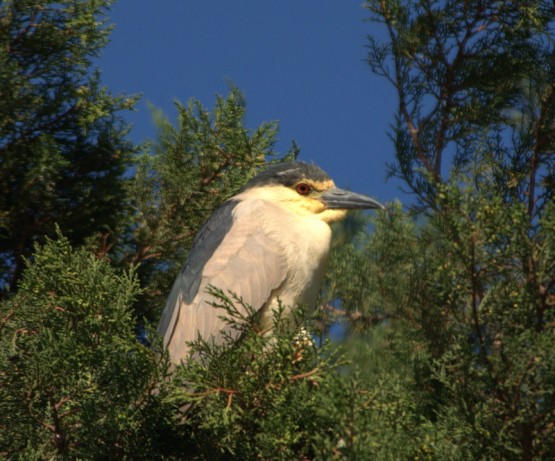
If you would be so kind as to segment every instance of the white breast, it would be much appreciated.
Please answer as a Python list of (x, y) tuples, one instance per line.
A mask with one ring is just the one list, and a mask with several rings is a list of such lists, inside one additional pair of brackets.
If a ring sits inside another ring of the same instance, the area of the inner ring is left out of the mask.
[(264, 221), (265, 230), (271, 234), (286, 256), (287, 261), (288, 273), (283, 284), (274, 292), (262, 309), (261, 325), (264, 330), (272, 326), (272, 310), (278, 308), (280, 302), (286, 309), (286, 315), (290, 313), (290, 309), (300, 304), (311, 308), (315, 307), (316, 300), (327, 265), (331, 238), (331, 230), (328, 224), (314, 217), (299, 217), (286, 210), (280, 209), (272, 213), (273, 219)]

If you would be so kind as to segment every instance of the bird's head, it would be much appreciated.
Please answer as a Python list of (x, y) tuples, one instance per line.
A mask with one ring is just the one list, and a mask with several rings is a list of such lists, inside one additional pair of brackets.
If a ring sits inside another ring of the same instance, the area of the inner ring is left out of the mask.
[(260, 173), (249, 181), (242, 190), (243, 194), (268, 200), (303, 216), (313, 216), (329, 224), (343, 218), (349, 209), (384, 209), (384, 206), (375, 200), (367, 196), (336, 187), (334, 183), (326, 173), (316, 165), (302, 162), (289, 162), (275, 165)]

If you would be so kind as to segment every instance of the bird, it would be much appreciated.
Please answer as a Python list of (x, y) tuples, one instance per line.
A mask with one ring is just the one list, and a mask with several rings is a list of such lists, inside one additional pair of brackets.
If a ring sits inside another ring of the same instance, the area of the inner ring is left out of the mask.
[(248, 315), (243, 303), (249, 305), (257, 314), (260, 331), (271, 332), (275, 309), (282, 308), (284, 317), (291, 317), (295, 308), (300, 305), (314, 308), (328, 259), (332, 233), (330, 224), (340, 220), (352, 209), (385, 209), (381, 203), (365, 195), (338, 188), (328, 174), (315, 164), (298, 161), (273, 164), (255, 176), (236, 194), (217, 208), (196, 234), (185, 265), (175, 279), (157, 329), (172, 364), (177, 365), (185, 362), (191, 354), (190, 343), (200, 337), (221, 345), (225, 336), (235, 334), (222, 316), (222, 310), (214, 306), (216, 300), (211, 287), (230, 293), (243, 302), (234, 305), (242, 315)]

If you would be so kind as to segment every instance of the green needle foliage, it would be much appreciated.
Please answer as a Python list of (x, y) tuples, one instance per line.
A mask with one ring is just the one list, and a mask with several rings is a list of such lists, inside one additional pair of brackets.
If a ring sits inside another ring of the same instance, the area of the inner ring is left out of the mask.
[[(190, 433), (198, 459), (290, 459), (300, 457), (314, 458), (319, 449), (316, 435), (336, 437), (335, 419), (327, 412), (328, 400), (339, 382), (335, 370), (339, 365), (335, 356), (328, 354), (330, 347), (318, 348), (305, 328), (309, 321), (308, 315), (300, 310), (293, 323), (282, 317), (282, 310), (274, 313), (274, 333), (271, 337), (262, 333), (256, 323), (256, 312), (232, 295), (215, 290), (216, 307), (227, 320), (229, 327), (239, 335), (239, 341), (229, 336), (220, 346), (199, 339), (192, 345), (195, 358), (177, 370), (174, 382), (177, 387), (172, 397), (178, 405), (190, 405), (182, 422), (186, 431)], [(249, 316), (241, 316), (234, 304), (240, 304), (250, 312)]]
[(0, 360), (0, 452), (9, 458), (34, 459), (106, 459), (135, 453), (132, 458), (153, 459), (152, 440), (148, 435), (157, 423), (162, 431), (164, 425), (152, 393), (158, 380), (158, 364), (153, 353), (136, 341), (132, 312), (133, 302), (141, 291), (134, 271), (116, 273), (107, 260), (100, 260), (85, 249), (73, 251), (67, 238), (59, 237), (57, 241), (50, 241), (34, 252), (34, 263), (24, 272), (19, 293), (0, 307), (0, 333), (2, 338)]
[(135, 98), (113, 95), (100, 85), (100, 73), (90, 67), (92, 62), (107, 41), (110, 28), (106, 26), (106, 13), (111, 2), (72, 0), (53, 2), (42, 0), (14, 0), (0, 2), (0, 159), (0, 290), (4, 292), (15, 287), (23, 268), (23, 258), (31, 255), (34, 241), (42, 241), (45, 235), (53, 236), (56, 223), (74, 243), (81, 243), (91, 235), (114, 228), (122, 217), (125, 189), (122, 177), (135, 147), (126, 139), (127, 128), (118, 113), (133, 107)]
[(390, 165), (390, 173), (402, 179), (415, 197), (416, 204), (406, 213), (397, 204), (373, 221), (375, 232), (334, 250), (326, 297), (338, 300), (354, 336), (343, 346), (355, 363), (351, 372), (355, 375), (366, 359), (369, 364), (361, 375), (381, 384), (380, 392), (389, 393), (403, 411), (399, 418), (408, 425), (411, 440), (400, 449), (395, 441), (400, 439), (394, 426), (383, 428), (388, 446), (369, 441), (369, 459), (552, 459), (555, 453), (555, 359), (555, 292), (553, 179), (555, 175), (555, 98), (554, 35), (555, 9), (551, 1), (510, 2), (393, 0), (366, 2), (371, 20), (383, 25), (389, 35), (385, 44), (370, 36), (368, 61), (373, 71), (390, 81), (398, 93), (399, 107), (391, 132), (397, 160)]
[[(153, 330), (174, 277), (185, 260), (194, 235), (211, 212), (268, 163), (297, 157), (295, 144), (283, 157), (274, 152), (278, 125), (270, 122), (252, 130), (245, 126), (246, 105), (235, 87), (208, 110), (198, 101), (177, 104), (176, 124), (153, 110), (160, 136), (128, 162), (132, 150), (116, 112), (133, 104), (101, 88), (98, 73), (90, 71), (90, 61), (106, 42), (105, 12), (111, 2), (19, 0), (0, 4), (0, 180), (0, 244), (4, 297), (0, 305), (0, 456), (9, 459), (118, 459), (513, 460), (551, 460), (555, 454), (555, 155), (554, 5), (549, 1), (367, 0), (370, 19), (384, 27), (389, 37), (383, 43), (370, 36), (368, 61), (373, 71), (390, 81), (399, 96), (398, 112), (390, 130), (395, 149), (389, 173), (403, 180), (415, 201), (407, 210), (395, 202), (373, 219), (371, 233), (362, 214), (353, 214), (335, 229), (335, 242), (318, 313), (300, 311), (292, 323), (276, 312), (272, 337), (258, 330), (255, 314), (239, 317), (236, 296), (214, 289), (214, 301), (237, 334), (217, 344), (201, 339), (193, 343), (194, 359), (173, 367)], [(346, 336), (338, 344), (324, 338), (340, 324)], [(144, 343), (138, 343), (136, 325), (141, 321)], [(319, 331), (318, 342), (308, 332)]]

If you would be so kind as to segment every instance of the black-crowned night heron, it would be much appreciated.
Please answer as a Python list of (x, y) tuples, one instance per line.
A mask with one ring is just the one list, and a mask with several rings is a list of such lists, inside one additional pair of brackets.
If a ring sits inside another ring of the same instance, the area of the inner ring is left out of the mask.
[[(200, 337), (221, 343), (224, 332), (233, 334), (222, 316), (222, 311), (213, 306), (215, 298), (207, 289), (211, 286), (236, 295), (258, 312), (261, 331), (271, 330), (274, 309), (284, 305), (286, 315), (299, 304), (311, 307), (315, 304), (327, 262), (331, 238), (330, 223), (343, 219), (348, 209), (383, 209), (382, 205), (369, 197), (338, 188), (325, 172), (315, 165), (300, 162), (277, 164), (251, 179), (239, 192), (214, 212), (198, 233), (193, 243), (187, 262), (175, 281), (161, 318), (158, 330), (173, 363), (178, 364), (189, 356), (190, 348), (187, 343)], [(246, 316), (246, 308), (237, 304), (236, 308)]]

